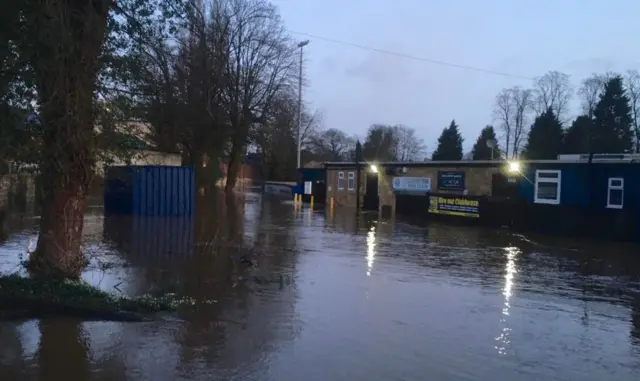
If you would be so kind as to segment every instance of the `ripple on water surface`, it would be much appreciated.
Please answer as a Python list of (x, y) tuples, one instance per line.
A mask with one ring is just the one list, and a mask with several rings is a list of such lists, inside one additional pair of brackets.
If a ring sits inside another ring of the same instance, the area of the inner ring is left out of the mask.
[[(368, 215), (358, 218), (337, 208), (334, 216), (251, 194), (239, 194), (234, 197), (199, 200), (198, 212), (192, 220), (102, 218), (100, 208), (88, 212), (87, 246), (95, 254), (85, 279), (104, 288), (133, 294), (168, 291), (191, 296), (199, 303), (197, 311), (187, 311), (146, 323), (79, 322), (67, 319), (0, 323), (0, 380), (56, 380), (60, 377), (77, 380), (361, 380), (640, 380), (640, 259), (635, 248), (511, 234), (507, 231), (434, 224), (418, 226), (399, 221), (378, 222)], [(11, 232), (0, 250), (0, 264), (4, 271), (16, 266), (30, 239), (35, 239), (37, 219)]]

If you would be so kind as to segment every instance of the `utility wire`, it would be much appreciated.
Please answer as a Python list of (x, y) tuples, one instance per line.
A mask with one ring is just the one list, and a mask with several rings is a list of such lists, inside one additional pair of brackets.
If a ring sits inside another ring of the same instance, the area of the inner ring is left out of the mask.
[(414, 56), (402, 53), (390, 51), (340, 40), (328, 38), (303, 32), (289, 30), (290, 33), (305, 36), (311, 38), (342, 45), (361, 49), (399, 57), (427, 63), (473, 71), (494, 75), (528, 80), (532, 80), (535, 78), (520, 75), (486, 69), (465, 65)]

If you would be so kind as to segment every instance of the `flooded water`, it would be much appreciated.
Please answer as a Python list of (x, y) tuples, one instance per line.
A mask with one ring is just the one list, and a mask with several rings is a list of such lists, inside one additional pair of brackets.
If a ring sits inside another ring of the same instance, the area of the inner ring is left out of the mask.
[[(143, 323), (84, 322), (66, 319), (0, 323), (0, 380), (321, 380), (640, 380), (640, 250), (635, 247), (516, 235), (503, 231), (432, 224), (421, 226), (400, 221), (376, 222), (372, 215), (355, 219), (353, 212), (336, 210), (334, 215), (293, 206), (292, 202), (262, 199), (258, 194), (240, 194), (235, 198), (201, 201), (195, 219), (103, 218), (99, 206), (87, 212), (87, 250), (92, 262), (84, 278), (105, 289), (130, 294), (165, 291), (193, 297), (199, 304), (195, 311), (182, 312)], [(1, 270), (12, 271), (35, 234), (35, 218), (14, 223), (0, 250)], [(246, 258), (257, 265), (248, 267)]]

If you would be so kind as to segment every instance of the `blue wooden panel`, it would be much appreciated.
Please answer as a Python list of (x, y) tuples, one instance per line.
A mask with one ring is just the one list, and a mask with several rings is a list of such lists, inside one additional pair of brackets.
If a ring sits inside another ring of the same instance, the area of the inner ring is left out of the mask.
[[(118, 168), (113, 173), (125, 173), (129, 179), (126, 186), (126, 191), (122, 191), (123, 185), (122, 181), (118, 182), (114, 180), (105, 183), (105, 212), (152, 216), (181, 216), (190, 215), (194, 212), (195, 196), (195, 181), (194, 170), (190, 167), (156, 166), (131, 166)], [(115, 189), (121, 189), (117, 193)]]

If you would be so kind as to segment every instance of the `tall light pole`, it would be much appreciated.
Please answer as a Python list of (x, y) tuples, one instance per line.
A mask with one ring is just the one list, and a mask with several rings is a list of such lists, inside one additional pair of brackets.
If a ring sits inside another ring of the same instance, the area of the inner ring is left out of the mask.
[(302, 113), (302, 85), (303, 63), (303, 47), (309, 44), (309, 40), (306, 40), (298, 43), (297, 47), (300, 48), (299, 76), (298, 107), (297, 134), (297, 168), (301, 168), (301, 131), (302, 119), (301, 121)]
[(485, 141), (487, 146), (491, 151), (491, 157), (490, 155), (491, 160), (494, 160), (494, 151), (497, 144), (497, 142), (493, 139), (489, 139)]

